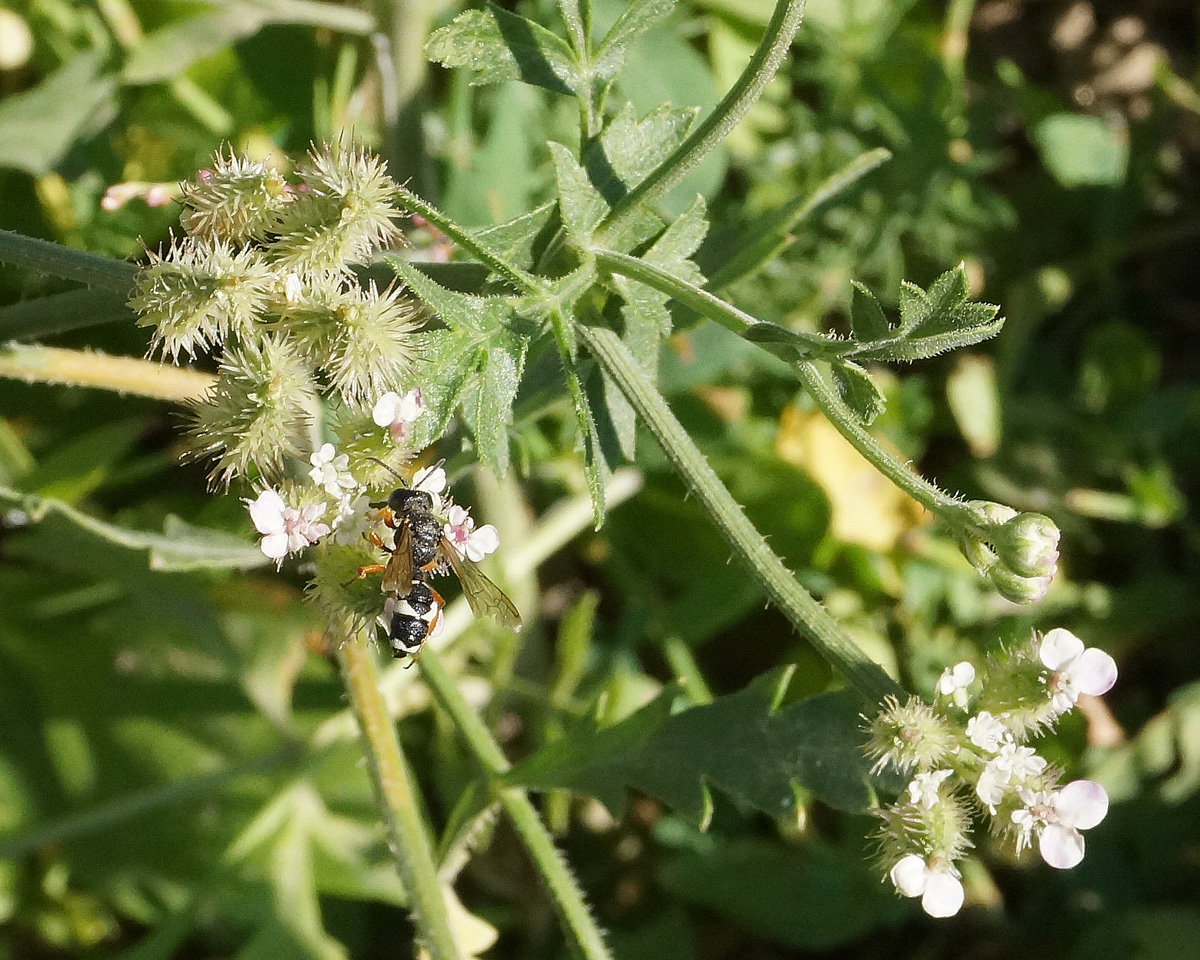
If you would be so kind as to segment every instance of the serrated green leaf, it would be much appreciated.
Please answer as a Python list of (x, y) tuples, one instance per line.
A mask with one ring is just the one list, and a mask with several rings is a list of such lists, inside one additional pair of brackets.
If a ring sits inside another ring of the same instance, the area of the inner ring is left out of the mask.
[(7, 97), (0, 104), (0, 167), (16, 168), (36, 176), (52, 171), (100, 111), (114, 106), (116, 83), (113, 77), (102, 72), (102, 55), (98, 50), (75, 55), (33, 89)]
[(630, 47), (653, 25), (668, 15), (674, 8), (677, 0), (633, 0), (623, 10), (602, 41), (594, 56), (593, 73), (601, 81), (611, 80), (621, 70)]
[(868, 786), (869, 765), (862, 752), (861, 703), (849, 693), (822, 694), (779, 707), (793, 669), (786, 668), (761, 676), (742, 691), (671, 715), (674, 696), (669, 692), (615, 726), (551, 743), (512, 770), (508, 781), (535, 789), (569, 789), (597, 797), (616, 812), (623, 808), (625, 788), (630, 787), (649, 793), (700, 825), (705, 823), (711, 811), (710, 785), (746, 804), (778, 818), (794, 810), (797, 786), (840, 810), (862, 811), (873, 797)]
[(512, 301), (498, 297), (481, 297), (444, 288), (400, 258), (387, 258), (390, 265), (415, 294), (447, 325), (444, 331), (427, 331), (423, 346), (427, 372), (422, 379), (422, 392), (428, 413), (418, 421), (413, 439), (414, 444), (428, 444), (443, 433), (455, 407), (461, 407), (465, 420), (474, 437), (481, 460), (502, 476), (506, 472), (509, 459), (508, 428), (512, 421), (512, 406), (523, 370), (528, 338), (513, 330), (514, 310)]
[(502, 477), (507, 471), (509, 458), (508, 429), (512, 422), (512, 405), (518, 389), (524, 365), (525, 353), (523, 341), (510, 337), (508, 343), (488, 348), (480, 357), (472, 377), (467, 381), (460, 402), (467, 425), (474, 437), (480, 460)]
[(844, 361), (837, 361), (832, 364), (833, 379), (838, 392), (842, 399), (864, 425), (870, 425), (885, 409), (886, 401), (870, 374), (859, 365)]
[(686, 137), (698, 112), (695, 108), (681, 108), (663, 103), (639, 120), (631, 104), (626, 104), (587, 151), (584, 161), (591, 182), (610, 205), (614, 204), (658, 166)]
[(534, 269), (539, 247), (546, 242), (553, 231), (553, 222), (557, 204), (551, 201), (509, 221), (475, 232), (475, 236), (481, 241), (496, 255), (517, 266), (527, 270)]
[(604, 198), (591, 183), (587, 174), (575, 158), (571, 150), (559, 143), (549, 142), (548, 146), (554, 164), (563, 222), (568, 232), (577, 243), (586, 246), (590, 241), (592, 234), (609, 208)]
[(475, 71), (472, 85), (518, 80), (564, 94), (586, 91), (586, 80), (582, 75), (574, 53), (565, 41), (533, 21), (488, 3), (484, 9), (465, 11), (449, 24), (434, 31), (424, 48), (429, 58), (448, 67), (463, 67)]
[(851, 327), (854, 339), (861, 343), (867, 343), (887, 337), (891, 332), (891, 327), (877, 299), (864, 285), (856, 281), (851, 281), (854, 290), (851, 308)]
[(945, 272), (926, 291), (907, 281), (902, 283), (900, 293), (901, 323), (885, 337), (857, 343), (842, 354), (845, 358), (908, 361), (928, 358), (960, 347), (972, 345), (995, 335), (1002, 328), (1005, 319), (997, 317), (998, 309), (995, 305), (968, 301), (969, 287), (964, 266)]

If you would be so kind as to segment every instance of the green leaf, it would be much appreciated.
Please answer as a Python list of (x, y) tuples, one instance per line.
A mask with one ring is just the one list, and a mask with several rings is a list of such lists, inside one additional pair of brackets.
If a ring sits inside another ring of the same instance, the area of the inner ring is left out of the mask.
[(508, 428), (512, 421), (512, 406), (523, 371), (528, 338), (514, 328), (516, 319), (512, 302), (501, 297), (481, 297), (445, 289), (401, 258), (389, 257), (387, 261), (421, 301), (446, 324), (447, 330), (427, 332), (425, 341), (428, 376), (422, 378), (427, 413), (418, 423), (413, 444), (427, 444), (441, 436), (456, 406), (461, 407), (467, 425), (474, 437), (481, 460), (502, 476), (506, 472), (509, 460)]
[(607, 81), (615, 77), (623, 65), (630, 48), (647, 30), (670, 13), (675, 8), (676, 0), (633, 0), (623, 10), (602, 41), (594, 56), (593, 73), (600, 80)]
[(1124, 182), (1129, 156), (1129, 146), (1126, 139), (1099, 117), (1068, 113), (1056, 113), (1042, 119), (1033, 130), (1033, 138), (1046, 167), (1057, 181), (1066, 188), (1089, 186), (1116, 186)]
[(165, 519), (163, 534), (128, 529), (95, 518), (56, 498), (41, 497), (0, 486), (0, 498), (17, 503), (35, 522), (49, 513), (57, 513), (84, 529), (110, 542), (126, 548), (149, 550), (151, 569), (176, 572), (201, 569), (249, 569), (262, 566), (269, 562), (259, 549), (243, 538), (222, 532), (195, 527), (171, 515)]
[[(584, 247), (590, 242), (593, 231), (610, 209), (663, 160), (683, 141), (695, 118), (696, 110), (663, 104), (641, 120), (637, 119), (632, 107), (627, 104), (589, 148), (581, 166), (569, 149), (558, 143), (549, 144), (558, 182), (563, 220), (573, 239)], [(652, 236), (663, 222), (650, 210), (634, 221), (619, 238), (608, 238), (620, 249), (627, 249)]]
[(542, 205), (525, 214), (503, 223), (476, 232), (475, 236), (499, 257), (526, 270), (533, 270), (539, 252), (553, 231), (552, 225), (557, 206), (554, 201)]
[(661, 104), (639, 121), (632, 105), (627, 103), (588, 150), (584, 160), (591, 182), (610, 205), (614, 204), (664, 161), (686, 137), (698, 112), (697, 108), (688, 107), (680, 108), (667, 103)]
[(711, 817), (710, 786), (718, 788), (740, 802), (779, 818), (795, 808), (797, 790), (806, 791), (839, 810), (862, 811), (869, 805), (868, 764), (862, 752), (861, 702), (849, 693), (824, 694), (780, 706), (794, 668), (788, 667), (759, 677), (740, 692), (670, 715), (675, 693), (668, 692), (622, 722), (608, 728), (550, 743), (518, 766), (509, 775), (510, 782), (541, 790), (563, 788), (597, 797), (616, 812), (622, 809), (628, 786), (651, 794), (701, 826)]
[(850, 321), (854, 339), (861, 343), (867, 343), (887, 337), (891, 332), (891, 327), (878, 301), (868, 288), (856, 281), (851, 281), (854, 291), (852, 300)]
[[(909, 361), (928, 358), (960, 347), (975, 344), (996, 335), (1003, 325), (1005, 319), (997, 316), (999, 308), (995, 305), (968, 301), (969, 287), (964, 266), (960, 265), (937, 279), (927, 291), (907, 281), (900, 286), (900, 324), (886, 337), (860, 343), (843, 352), (843, 356), (864, 359)], [(878, 318), (868, 322), (872, 328), (878, 325)]]
[(548, 146), (554, 164), (563, 223), (571, 237), (582, 246), (587, 246), (596, 227), (600, 222), (608, 209), (605, 199), (595, 188), (569, 148), (555, 142), (549, 142)]
[(448, 67), (464, 67), (477, 73), (471, 81), (473, 85), (518, 80), (564, 94), (586, 91), (586, 80), (582, 75), (575, 55), (565, 41), (531, 20), (489, 4), (484, 9), (465, 11), (449, 24), (433, 32), (425, 48), (429, 58)]
[(864, 425), (870, 425), (885, 409), (886, 401), (873, 379), (867, 371), (855, 363), (843, 361), (835, 361), (832, 365), (832, 374), (835, 386), (842, 399)]
[(0, 105), (0, 167), (17, 168), (37, 177), (52, 170), (76, 142), (85, 136), (92, 121), (101, 112), (115, 107), (115, 79), (102, 71), (103, 57), (99, 50), (75, 55), (33, 89), (6, 98)]

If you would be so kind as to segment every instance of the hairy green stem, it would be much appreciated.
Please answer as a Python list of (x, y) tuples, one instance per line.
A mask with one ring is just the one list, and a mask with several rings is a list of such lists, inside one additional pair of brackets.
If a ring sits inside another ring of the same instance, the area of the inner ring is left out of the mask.
[(11, 344), (0, 348), (0, 376), (24, 381), (97, 388), (185, 404), (201, 399), (215, 380), (210, 374), (139, 358), (111, 356), (103, 353), (23, 344)]
[(498, 256), (469, 232), (439, 210), (405, 187), (401, 186), (396, 189), (401, 202), (410, 213), (415, 213), (436, 227), (473, 257), (523, 292), (542, 294), (548, 294), (548, 290), (541, 281)]
[(402, 751), (395, 727), (379, 688), (379, 673), (373, 648), (365, 636), (350, 636), (342, 643), (337, 655), (342, 676), (357, 718), (380, 809), (418, 931), (432, 960), (465, 960), (465, 955), (456, 941), (450, 928), (448, 911), (434, 861), (432, 841), (420, 807), (415, 778)]
[(779, 68), (801, 23), (806, 0), (779, 0), (762, 38), (744, 71), (715, 109), (678, 148), (616, 204), (599, 226), (596, 237), (614, 236), (639, 205), (653, 203), (662, 198), (724, 140), (759, 98)]
[(801, 382), (821, 412), (862, 456), (900, 489), (928, 509), (948, 521), (962, 523), (969, 519), (962, 502), (946, 493), (897, 459), (876, 440), (829, 385), (818, 366), (810, 360), (799, 359), (792, 364)]
[(580, 326), (581, 338), (645, 423), (677, 471), (683, 477), (736, 552), (762, 584), (771, 599), (809, 641), (867, 701), (878, 702), (888, 695), (904, 696), (904, 690), (860, 650), (819, 603), (797, 581), (745, 515), (663, 399), (618, 336), (608, 329)]
[[(673, 297), (703, 316), (768, 350), (790, 364), (820, 410), (851, 445), (870, 463), (910, 497), (947, 521), (960, 524), (970, 521), (961, 501), (947, 494), (900, 462), (876, 440), (827, 383), (813, 360), (802, 356), (789, 344), (757, 341), (755, 331), (775, 326), (756, 319), (708, 292), (676, 277), (643, 260), (613, 251), (600, 250), (595, 252), (597, 264), (602, 268), (641, 282)], [(811, 344), (811, 355), (825, 360), (838, 354), (839, 343), (818, 336), (788, 333), (799, 344)]]
[[(754, 331), (779, 329), (775, 325), (751, 316), (704, 289), (695, 286), (642, 259), (615, 251), (600, 249), (593, 251), (597, 265), (603, 269), (638, 281), (669, 295), (702, 316), (715, 321), (736, 334), (774, 352), (786, 361), (795, 355), (794, 350), (776, 350), (776, 344), (755, 340)], [(838, 352), (839, 343), (819, 336), (790, 332), (786, 334), (794, 343), (807, 343), (813, 353), (822, 356), (832, 356)]]
[(0, 230), (0, 261), (83, 283), (91, 287), (104, 289), (120, 295), (128, 295), (132, 289), (137, 268), (135, 264), (73, 249), (55, 243), (26, 236), (12, 231)]
[(612, 960), (601, 932), (584, 900), (583, 895), (545, 826), (524, 790), (500, 782), (511, 766), (480, 718), (465, 700), (433, 651), (425, 650), (418, 661), (422, 676), (438, 703), (452, 719), (474, 757), (487, 773), (493, 794), (509, 818), (543, 880), (564, 925), (568, 938), (578, 955), (586, 960)]

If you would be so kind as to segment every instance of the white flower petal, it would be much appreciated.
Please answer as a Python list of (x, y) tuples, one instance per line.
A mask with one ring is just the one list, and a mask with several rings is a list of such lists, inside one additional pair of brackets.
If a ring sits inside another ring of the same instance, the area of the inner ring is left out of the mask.
[(1085, 847), (1084, 839), (1077, 829), (1060, 824), (1048, 824), (1042, 831), (1039, 841), (1039, 850), (1044, 861), (1052, 867), (1059, 869), (1071, 869), (1083, 860)]
[(1043, 664), (1051, 670), (1057, 670), (1084, 652), (1084, 642), (1065, 628), (1055, 628), (1045, 634), (1039, 648), (1039, 656)]
[(289, 534), (281, 530), (278, 532), (270, 533), (263, 537), (260, 543), (260, 548), (263, 554), (270, 559), (281, 560), (289, 554)]
[(499, 541), (498, 532), (492, 524), (487, 524), (474, 530), (468, 540), (468, 544), (472, 551), (479, 555), (471, 558), (477, 561), (498, 549)]
[(1084, 830), (1094, 827), (1104, 819), (1108, 811), (1109, 799), (1105, 789), (1098, 783), (1088, 780), (1077, 780), (1066, 785), (1055, 795), (1054, 804), (1060, 823), (1068, 827)]
[(284, 512), (287, 508), (281, 497), (273, 490), (267, 489), (262, 491), (254, 501), (247, 501), (249, 514), (256, 530), (261, 534), (270, 534), (282, 531), (284, 524)]
[(941, 918), (953, 916), (960, 910), (964, 900), (964, 890), (960, 880), (947, 872), (933, 872), (929, 874), (921, 903), (923, 909), (930, 917)]
[(329, 443), (324, 443), (317, 452), (316, 450), (310, 457), (310, 463), (317, 468), (322, 468), (326, 464), (331, 463), (335, 458), (336, 454), (336, 450), (333, 444)]
[(447, 482), (445, 470), (439, 465), (423, 468), (414, 475), (412, 484), (414, 489), (422, 490), (433, 495), (438, 495), (445, 489)]
[(389, 392), (382, 395), (376, 402), (372, 411), (372, 419), (375, 424), (382, 427), (389, 427), (396, 421), (402, 398), (394, 392)]
[(929, 872), (922, 857), (915, 854), (909, 854), (904, 857), (893, 866), (890, 872), (890, 878), (898, 892), (905, 897), (913, 897), (920, 896), (925, 890), (929, 876)]
[(1102, 695), (1112, 688), (1117, 678), (1117, 666), (1114, 659), (1107, 653), (1097, 648), (1088, 648), (1070, 668), (1070, 679), (1080, 692), (1096, 696)]

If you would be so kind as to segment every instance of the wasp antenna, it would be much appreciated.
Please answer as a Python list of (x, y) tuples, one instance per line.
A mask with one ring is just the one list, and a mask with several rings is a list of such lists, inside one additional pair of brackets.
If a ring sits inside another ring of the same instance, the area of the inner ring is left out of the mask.
[(390, 473), (403, 484), (407, 487), (407, 481), (392, 467), (377, 457), (369, 456), (365, 458), (377, 464), (382, 467)]

